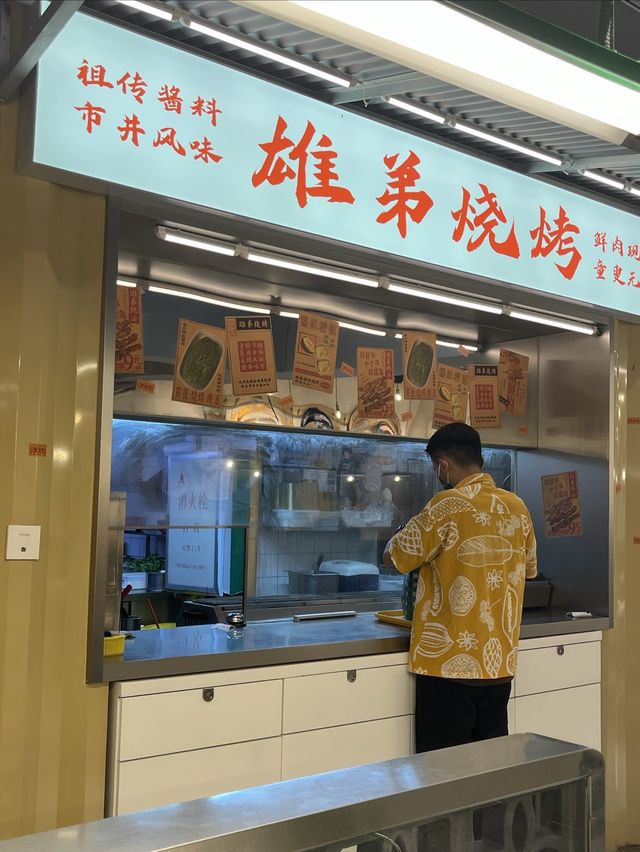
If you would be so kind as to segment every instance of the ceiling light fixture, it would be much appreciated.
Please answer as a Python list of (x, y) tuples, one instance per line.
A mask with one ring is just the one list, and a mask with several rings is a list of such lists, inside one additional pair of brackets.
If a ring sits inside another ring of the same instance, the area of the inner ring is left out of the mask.
[(583, 170), (581, 173), (583, 176), (616, 189), (624, 189), (624, 184), (623, 182), (600, 173), (594, 172), (587, 170)]
[(511, 318), (542, 325), (592, 336), (598, 334), (598, 328), (594, 325), (557, 317), (532, 313), (509, 307), (505, 309), (505, 314)]
[(344, 269), (287, 256), (249, 249), (245, 258), (251, 261), (273, 266), (334, 279), (346, 282), (374, 288), (379, 287), (379, 281), (376, 276), (357, 273)]
[(227, 256), (235, 256), (237, 252), (237, 248), (235, 244), (229, 243), (206, 236), (194, 233), (187, 232), (162, 226), (156, 226), (156, 235), (163, 241)]
[(160, 286), (156, 285), (150, 285), (148, 290), (155, 293), (174, 296), (224, 307), (234, 310), (239, 310), (264, 315), (268, 315), (271, 313), (270, 309), (250, 305), (231, 302), (215, 297), (180, 289)]
[(299, 313), (290, 311), (281, 310), (280, 312), (279, 310), (279, 316), (287, 318), (295, 319), (299, 319)]
[(630, 187), (629, 188), (629, 193), (636, 196), (640, 196), (640, 188), (632, 186)]
[(456, 306), (484, 312), (495, 315), (499, 315), (503, 313), (503, 309), (502, 305), (480, 302), (473, 300), (469, 300), (455, 296), (428, 290), (416, 287), (411, 287), (391, 282), (387, 287), (390, 291)]
[(117, 0), (120, 4), (130, 7), (138, 11), (144, 12), (164, 20), (169, 21), (173, 20), (173, 12), (158, 5), (152, 3), (142, 2), (142, 0)]
[(116, 282), (117, 286), (129, 288), (137, 288), (137, 282), (130, 280), (118, 278)]
[(335, 85), (347, 88), (352, 85), (352, 78), (325, 68), (316, 63), (307, 62), (281, 51), (274, 50), (260, 44), (254, 40), (242, 37), (238, 34), (226, 29), (214, 27), (192, 19), (189, 24), (190, 29), (248, 51), (273, 61), (280, 63), (325, 80)]
[(488, 142), (549, 163), (558, 166), (562, 164), (562, 159), (556, 156), (550, 155), (539, 149), (527, 146), (511, 140), (504, 136), (488, 132), (474, 125), (456, 121), (455, 125), (455, 129)]
[(350, 330), (357, 331), (368, 334), (381, 337), (385, 337), (387, 334), (386, 330), (376, 329), (371, 328), (358, 325), (347, 322), (339, 321), (338, 324), (341, 328), (344, 328)]
[(391, 105), (406, 111), (440, 124), (444, 124), (446, 120), (445, 116), (432, 111), (418, 103), (409, 100), (401, 99), (394, 97), (388, 97), (384, 99)]
[(436, 344), (441, 347), (459, 350), (460, 348), (464, 348), (466, 350), (470, 352), (478, 352), (478, 346), (465, 342), (461, 342), (445, 341), (438, 339)]

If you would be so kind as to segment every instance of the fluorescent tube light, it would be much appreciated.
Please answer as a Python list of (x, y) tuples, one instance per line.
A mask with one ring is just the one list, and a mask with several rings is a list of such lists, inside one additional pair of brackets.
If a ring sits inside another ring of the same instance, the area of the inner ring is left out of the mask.
[(268, 309), (249, 305), (230, 302), (214, 297), (189, 291), (154, 285), (150, 285), (148, 289), (151, 292), (179, 297), (211, 304), (236, 310), (239, 310), (264, 315), (268, 315), (272, 312)]
[(572, 331), (588, 335), (593, 335), (597, 334), (597, 330), (596, 326), (576, 321), (566, 320), (561, 318), (542, 315), (521, 311), (517, 309), (507, 308), (504, 312), (512, 318), (556, 328), (563, 330)]
[(630, 194), (637, 196), (640, 196), (640, 188), (632, 187), (629, 190)]
[(447, 294), (414, 287), (410, 287), (391, 282), (388, 287), (390, 291), (456, 306), (498, 315), (503, 314), (503, 309), (501, 305), (473, 301)]
[(446, 120), (444, 116), (430, 110), (415, 102), (394, 97), (385, 98), (389, 104), (427, 119), (440, 124), (444, 124)]
[(298, 319), (299, 317), (299, 313), (290, 311), (286, 311), (282, 310), (278, 313), (282, 317), (294, 319)]
[(583, 170), (581, 175), (616, 189), (624, 189), (624, 183), (620, 181), (600, 173), (594, 172), (587, 170)]
[(256, 54), (328, 81), (336, 85), (347, 88), (351, 86), (352, 82), (351, 78), (323, 67), (318, 64), (307, 62), (282, 52), (270, 49), (266, 46), (261, 45), (253, 40), (247, 39), (235, 34), (229, 30), (215, 28), (191, 19), (189, 25), (190, 29)]
[(455, 129), (459, 130), (467, 134), (516, 152), (556, 165), (562, 165), (562, 159), (558, 157), (548, 154), (541, 150), (536, 148), (523, 145), (511, 140), (504, 136), (490, 133), (479, 128), (474, 125), (462, 122), (456, 122)]
[(375, 329), (345, 322), (339, 321), (338, 323), (341, 328), (343, 328), (368, 334), (381, 337), (385, 337), (387, 333), (385, 330)]
[(161, 226), (156, 226), (156, 235), (161, 239), (167, 242), (207, 251), (227, 256), (235, 256), (236, 252), (236, 248), (235, 244), (228, 243), (205, 236), (182, 231)]
[(135, 281), (117, 278), (117, 286), (129, 288), (137, 288), (137, 282)]
[(169, 21), (173, 20), (173, 12), (167, 9), (164, 9), (157, 5), (139, 0), (117, 0), (120, 4), (130, 7), (138, 11), (144, 12), (164, 20)]
[(367, 15), (363, 14), (361, 0), (292, 0), (285, 5), (294, 9), (288, 19), (308, 28), (322, 27), (321, 31), (338, 32), (337, 25), (350, 27), (349, 43), (369, 50), (396, 60), (410, 52), (412, 68), (461, 87), (565, 124), (620, 144), (628, 133), (640, 134), (640, 94), (634, 89), (552, 54), (498, 28), (443, 3), (408, 0), (381, 0), (367, 4)]
[(464, 342), (460, 342), (444, 341), (439, 339), (436, 341), (438, 346), (457, 350), (461, 347), (464, 347), (467, 351), (472, 352), (478, 352), (478, 346), (470, 343)]
[(305, 261), (250, 249), (245, 256), (248, 260), (264, 264), (334, 279), (346, 282), (374, 288), (379, 286), (379, 281), (377, 277), (369, 276), (344, 269), (318, 264), (311, 261)]

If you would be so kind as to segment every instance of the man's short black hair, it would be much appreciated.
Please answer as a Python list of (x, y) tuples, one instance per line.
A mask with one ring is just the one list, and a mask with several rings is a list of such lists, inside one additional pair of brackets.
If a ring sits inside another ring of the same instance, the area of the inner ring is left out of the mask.
[(445, 453), (458, 464), (464, 467), (471, 466), (483, 466), (481, 440), (479, 434), (475, 429), (463, 423), (452, 423), (446, 425), (435, 432), (428, 442), (426, 451), (433, 461)]

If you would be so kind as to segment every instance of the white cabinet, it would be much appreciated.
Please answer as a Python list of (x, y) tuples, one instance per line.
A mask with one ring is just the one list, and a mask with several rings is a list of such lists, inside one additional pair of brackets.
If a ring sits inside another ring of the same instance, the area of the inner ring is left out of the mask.
[(532, 732), (600, 749), (601, 741), (601, 633), (588, 633), (521, 641), (513, 695), (513, 720), (510, 724), (510, 731), (514, 733)]
[(409, 755), (413, 752), (411, 715), (385, 719), (284, 735), (282, 750), (282, 776), (283, 780)]

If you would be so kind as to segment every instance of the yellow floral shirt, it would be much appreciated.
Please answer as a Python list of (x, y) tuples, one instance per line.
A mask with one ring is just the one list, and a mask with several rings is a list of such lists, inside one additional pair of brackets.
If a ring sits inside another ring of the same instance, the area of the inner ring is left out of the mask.
[(536, 543), (530, 515), (523, 501), (513, 493), (497, 488), (491, 476), (480, 473), (463, 479), (455, 488), (438, 493), (390, 542), (390, 556), (402, 574), (420, 568), (411, 636), (409, 668), (413, 673), (455, 679), (492, 679), (507, 678), (515, 675), (525, 579), (537, 576)]

